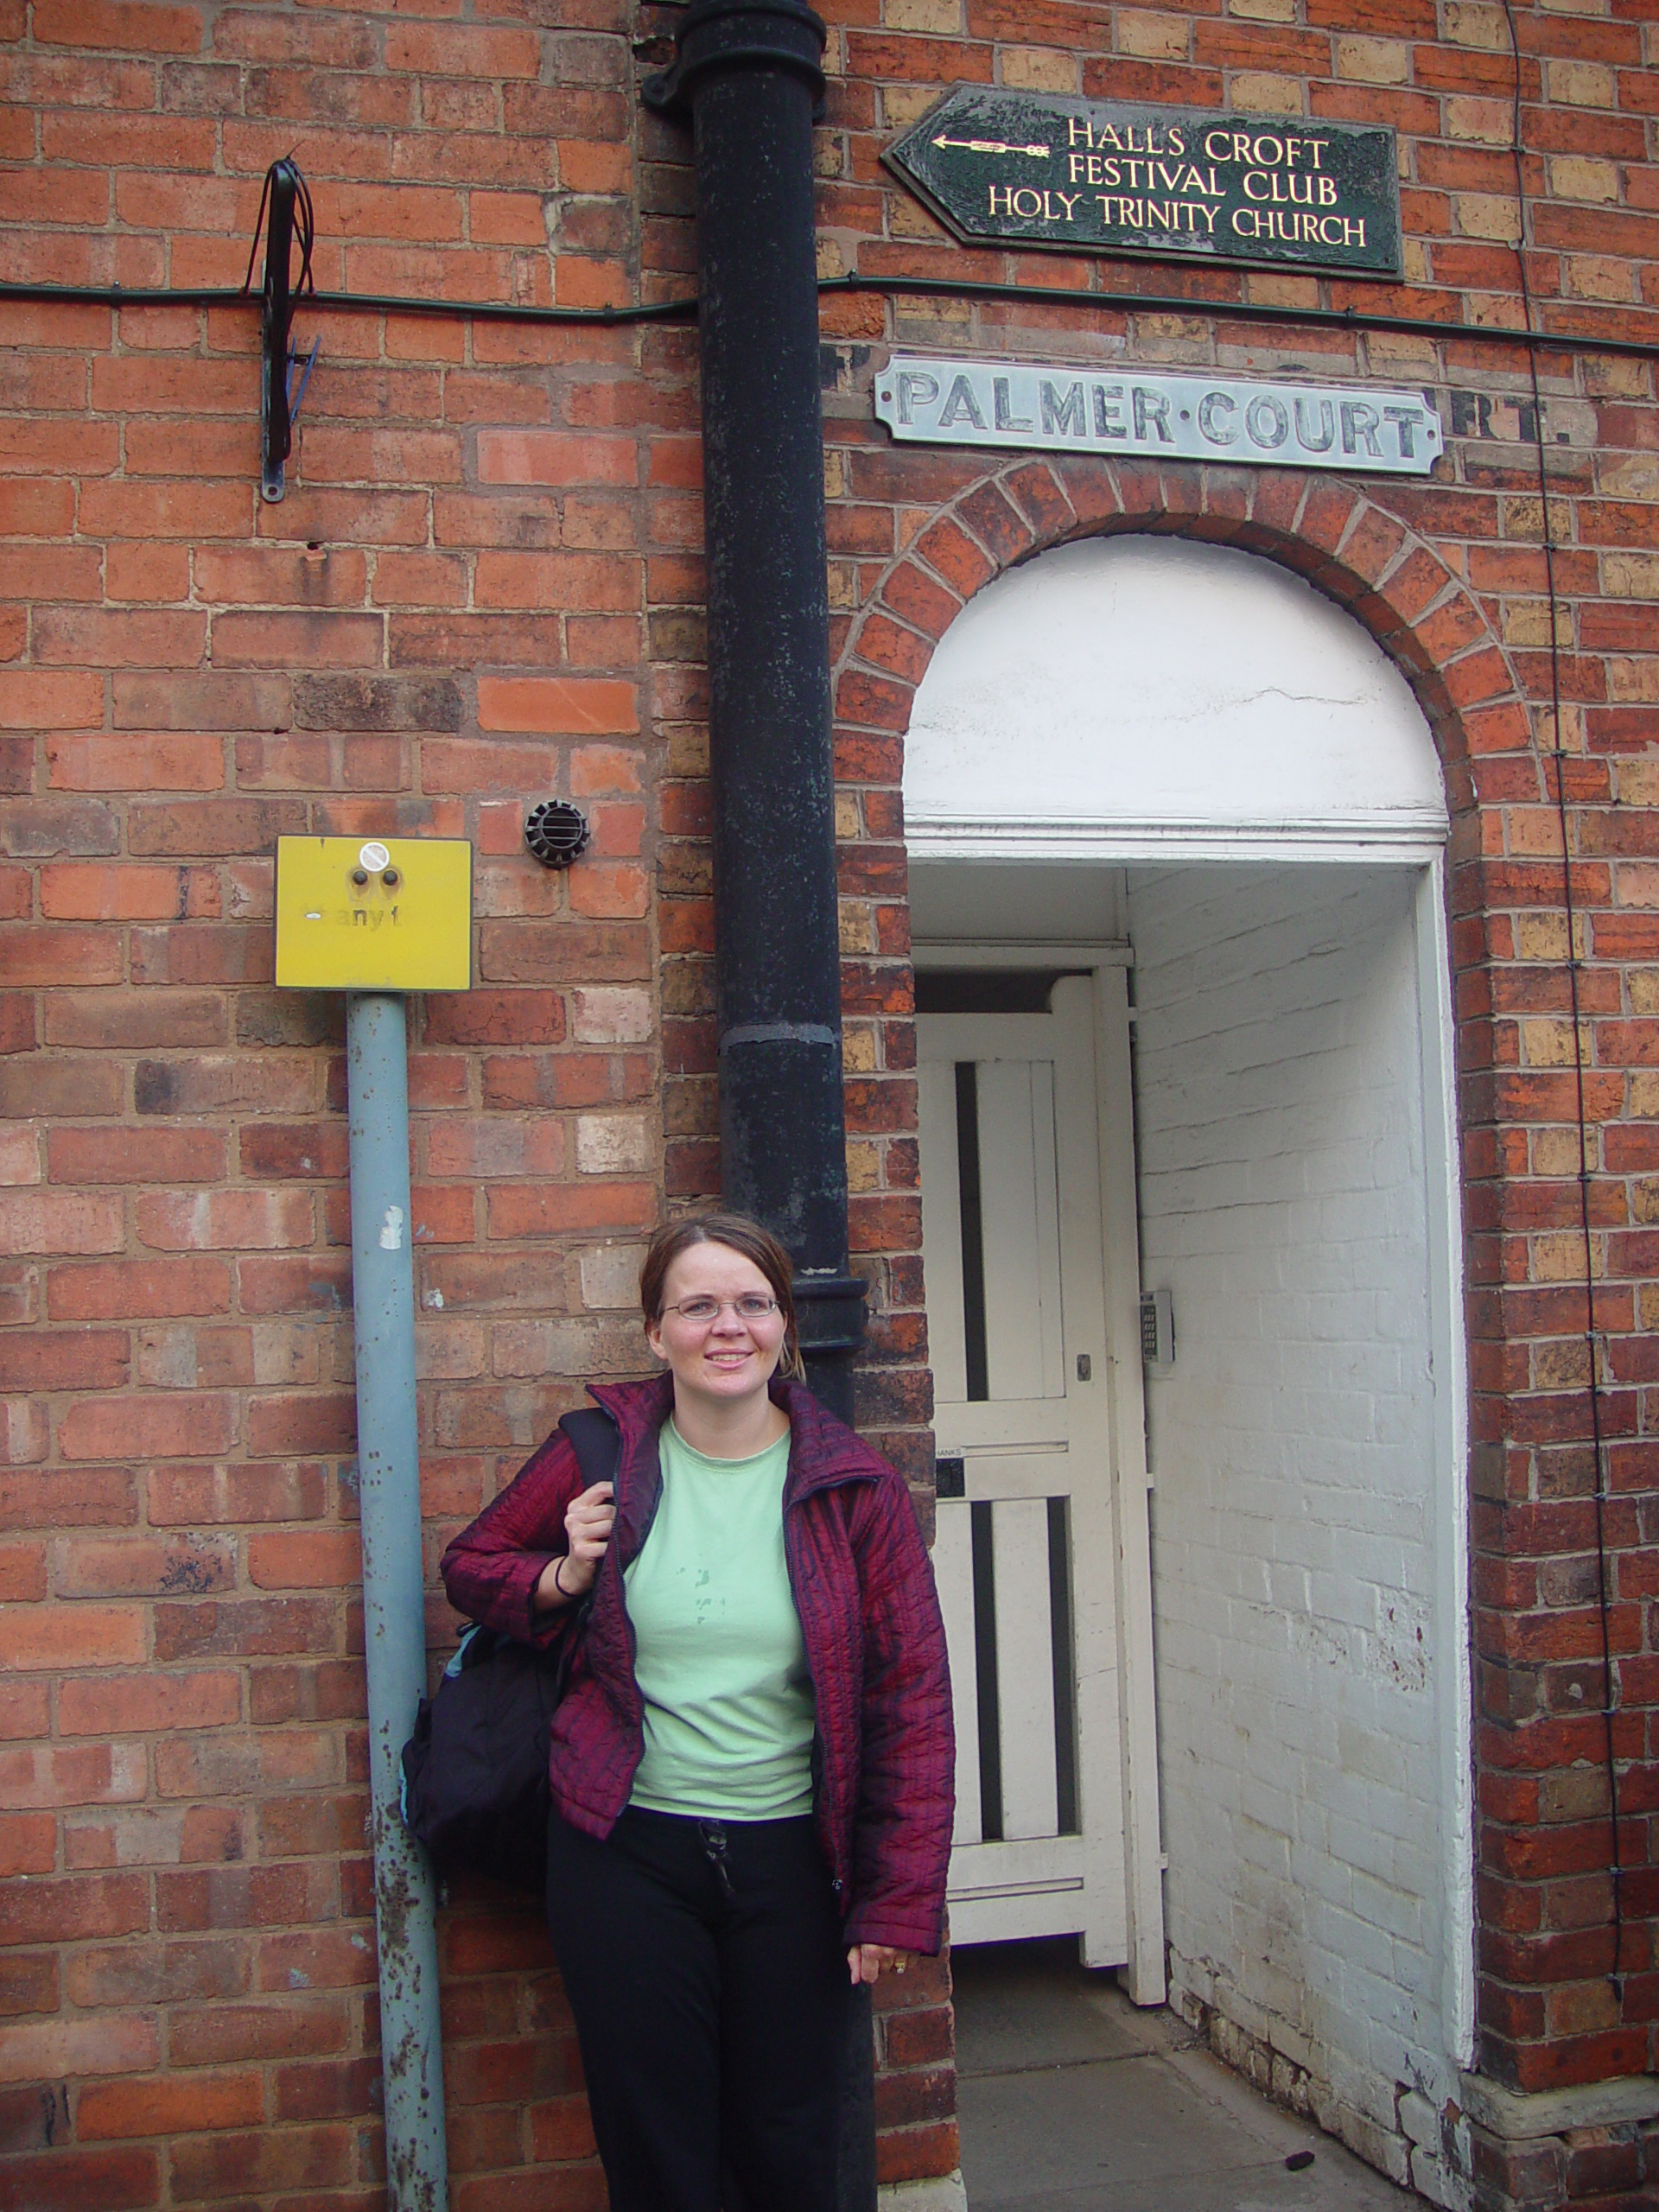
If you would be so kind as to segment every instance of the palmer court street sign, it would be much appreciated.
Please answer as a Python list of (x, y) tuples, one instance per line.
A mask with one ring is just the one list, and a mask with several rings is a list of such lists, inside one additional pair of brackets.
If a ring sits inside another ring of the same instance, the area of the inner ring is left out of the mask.
[(1096, 102), (981, 86), (958, 86), (883, 154), (886, 162), (960, 238), (1089, 251), (1328, 267), (1355, 274), (1399, 275), (1401, 229), (1395, 132), (1389, 128)]
[(1402, 389), (1329, 388), (1197, 372), (1166, 372), (896, 354), (875, 377), (875, 412), (898, 441), (1113, 454), (1408, 474), (1427, 474), (1445, 448), (1439, 413), (1421, 392)]

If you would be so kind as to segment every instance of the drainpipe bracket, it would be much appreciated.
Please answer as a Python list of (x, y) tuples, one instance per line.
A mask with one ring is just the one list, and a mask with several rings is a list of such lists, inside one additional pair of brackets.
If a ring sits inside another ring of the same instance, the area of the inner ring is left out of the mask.
[(861, 1347), (865, 1336), (867, 1286), (851, 1274), (815, 1274), (794, 1275), (791, 1286), (796, 1309), (798, 1333), (804, 1355), (852, 1355)]
[(825, 82), (821, 60), (828, 35), (824, 21), (803, 0), (695, 0), (677, 34), (677, 56), (671, 67), (643, 79), (640, 96), (652, 111), (682, 119), (689, 118), (692, 95), (700, 79), (712, 73), (746, 69), (780, 69), (804, 77), (812, 91), (815, 120), (823, 114)]

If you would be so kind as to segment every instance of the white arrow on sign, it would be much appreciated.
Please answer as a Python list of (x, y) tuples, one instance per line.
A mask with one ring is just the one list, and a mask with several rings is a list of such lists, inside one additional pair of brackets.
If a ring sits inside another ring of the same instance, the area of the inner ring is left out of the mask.
[(1050, 157), (1051, 149), (1046, 145), (1038, 144), (1019, 145), (999, 141), (981, 139), (957, 140), (942, 135), (932, 141), (936, 147), (954, 149), (995, 156), (1020, 155), (1044, 158)]

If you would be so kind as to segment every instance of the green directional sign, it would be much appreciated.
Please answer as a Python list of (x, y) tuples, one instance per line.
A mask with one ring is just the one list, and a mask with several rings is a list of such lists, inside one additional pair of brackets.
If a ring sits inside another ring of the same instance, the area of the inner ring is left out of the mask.
[(884, 153), (884, 161), (962, 238), (1084, 251), (1318, 267), (1386, 276), (1401, 273), (1401, 232), (1395, 134), (1393, 129), (1077, 99), (981, 86), (959, 86)]

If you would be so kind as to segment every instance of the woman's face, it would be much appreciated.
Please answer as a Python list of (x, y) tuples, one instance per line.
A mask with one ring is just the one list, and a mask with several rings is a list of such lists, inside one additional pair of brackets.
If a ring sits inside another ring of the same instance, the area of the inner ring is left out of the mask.
[[(645, 1330), (652, 1350), (671, 1370), (677, 1392), (688, 1391), (707, 1402), (730, 1404), (764, 1392), (779, 1361), (785, 1332), (785, 1318), (775, 1306), (763, 1317), (744, 1319), (736, 1309), (740, 1299), (773, 1299), (772, 1287), (755, 1262), (731, 1248), (709, 1241), (687, 1247), (670, 1265), (664, 1283), (664, 1311)], [(677, 1308), (699, 1299), (717, 1301), (720, 1311), (713, 1320), (689, 1320)]]

